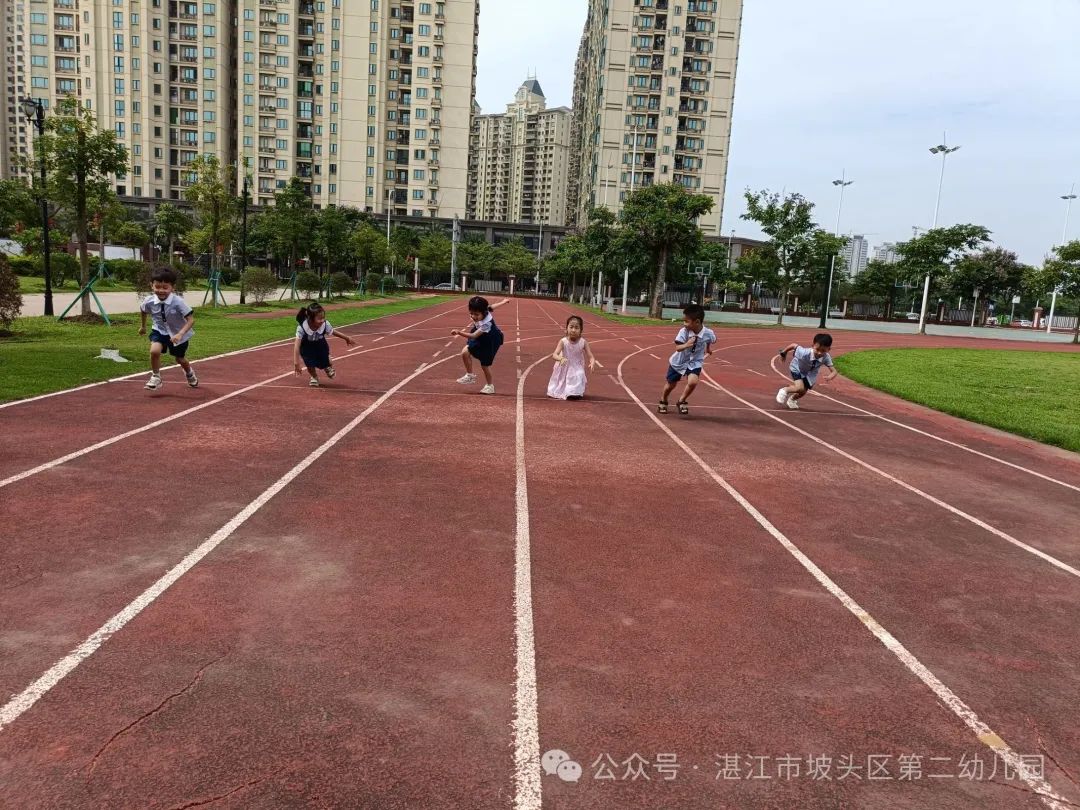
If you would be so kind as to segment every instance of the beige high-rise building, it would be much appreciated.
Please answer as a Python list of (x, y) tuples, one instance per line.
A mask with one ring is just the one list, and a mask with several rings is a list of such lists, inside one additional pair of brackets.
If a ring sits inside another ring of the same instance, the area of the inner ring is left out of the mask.
[(607, 206), (617, 211), (632, 188), (674, 181), (695, 192), (711, 195), (716, 201), (713, 211), (699, 222), (705, 235), (719, 235), (723, 209), (743, 0), (591, 0), (579, 53), (575, 81), (575, 157), (579, 160), (570, 203), (577, 221), (582, 221), (590, 207)]
[(12, 159), (31, 137), (19, 110), (9, 114), (8, 97), (24, 92), (43, 99), (50, 109), (66, 94), (95, 110), (101, 127), (114, 129), (132, 157), (129, 175), (115, 180), (118, 193), (139, 197), (179, 199), (192, 178), (186, 167), (199, 155), (216, 155), (224, 165), (246, 163), (253, 203), (268, 205), (293, 176), (301, 178), (316, 205), (340, 204), (384, 212), (389, 199), (396, 215), (448, 216), (465, 214), (478, 26), (477, 0), (220, 0), (216, 2), (108, 0), (5, 0), (3, 29), (5, 56), (3, 172), (13, 174)]
[(541, 223), (559, 226), (566, 224), (570, 154), (571, 111), (566, 106), (548, 109), (541, 86), (536, 79), (529, 79), (521, 85), (505, 114), (482, 115), (475, 119), (470, 181), (470, 203), (467, 218), (475, 220), (523, 223)]

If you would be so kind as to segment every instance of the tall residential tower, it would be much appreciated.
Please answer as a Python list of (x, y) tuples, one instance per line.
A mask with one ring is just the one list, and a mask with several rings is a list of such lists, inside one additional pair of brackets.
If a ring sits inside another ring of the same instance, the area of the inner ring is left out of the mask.
[(711, 195), (716, 201), (713, 211), (699, 222), (706, 235), (719, 236), (722, 217), (743, 0), (591, 0), (577, 63), (574, 100), (576, 177), (571, 182), (570, 208), (580, 222), (590, 207), (606, 205), (616, 211), (631, 190), (656, 183), (676, 182), (695, 192)]

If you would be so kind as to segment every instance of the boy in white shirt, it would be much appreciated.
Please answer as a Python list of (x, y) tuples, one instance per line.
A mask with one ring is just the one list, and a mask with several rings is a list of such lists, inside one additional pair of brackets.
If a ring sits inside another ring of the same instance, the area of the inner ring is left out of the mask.
[(140, 305), (141, 323), (139, 334), (146, 335), (147, 314), (151, 314), (152, 324), (150, 335), (150, 355), (152, 375), (144, 387), (149, 390), (159, 389), (164, 385), (160, 375), (162, 353), (166, 352), (174, 357), (185, 373), (189, 387), (197, 388), (198, 380), (186, 356), (193, 329), (194, 316), (192, 308), (174, 291), (177, 280), (176, 272), (167, 267), (159, 267), (152, 272), (151, 283), (153, 292)]
[(687, 400), (699, 382), (705, 356), (712, 353), (711, 345), (716, 342), (716, 335), (712, 330), (704, 326), (705, 310), (701, 305), (691, 304), (684, 308), (684, 323), (675, 340), (676, 349), (669, 359), (669, 366), (666, 378), (666, 384), (657, 407), (660, 414), (668, 414), (668, 398), (683, 377), (687, 381), (681, 397), (676, 403), (679, 413), (685, 415), (689, 413)]
[(822, 366), (829, 368), (832, 372), (823, 382), (829, 382), (838, 375), (829, 352), (832, 344), (831, 335), (819, 332), (814, 338), (812, 348), (803, 347), (794, 342), (778, 352), (780, 357), (786, 361), (788, 352), (794, 352), (789, 368), (793, 383), (778, 390), (776, 398), (778, 404), (785, 405), (791, 410), (799, 409), (798, 401), (809, 392), (817, 381), (819, 371)]

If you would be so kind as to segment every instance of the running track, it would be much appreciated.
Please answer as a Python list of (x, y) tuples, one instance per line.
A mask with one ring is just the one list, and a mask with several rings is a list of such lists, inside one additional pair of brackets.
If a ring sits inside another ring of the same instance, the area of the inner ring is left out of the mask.
[[(283, 344), (199, 363), (200, 389), (189, 390), (174, 367), (158, 395), (142, 391), (142, 377), (0, 408), (0, 695), (0, 807), (729, 808), (1065, 808), (1080, 805), (1080, 458), (912, 406), (843, 381), (803, 400), (802, 412), (779, 411), (773, 399), (781, 375), (769, 362), (793, 332), (726, 328), (686, 417), (653, 413), (675, 328), (624, 327), (586, 315), (586, 334), (601, 362), (583, 403), (547, 401), (548, 361), (570, 307), (521, 299), (495, 313), (508, 338), (495, 365), (498, 396), (483, 397), (454, 383), (462, 368), (447, 334), (467, 319), (460, 302), (347, 327), (360, 344), (338, 361), (338, 380), (315, 392), (290, 374), (291, 349)], [(838, 332), (836, 350), (916, 344), (903, 336)], [(562, 749), (581, 766), (577, 783), (544, 772), (541, 753)], [(986, 341), (923, 338), (917, 345), (987, 345)]]

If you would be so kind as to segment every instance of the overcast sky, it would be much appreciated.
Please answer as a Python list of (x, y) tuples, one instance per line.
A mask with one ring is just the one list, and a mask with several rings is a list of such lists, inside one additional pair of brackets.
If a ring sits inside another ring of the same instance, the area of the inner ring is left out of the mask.
[[(947, 161), (940, 225), (974, 221), (992, 229), (995, 240), (1034, 263), (1061, 238), (1066, 204), (1059, 199), (1080, 176), (1080, 0), (815, 0), (745, 0), (724, 228), (753, 237), (754, 227), (740, 218), (744, 188), (798, 191), (817, 203), (816, 218), (826, 228), (834, 227), (838, 195), (831, 183), (845, 170), (854, 183), (845, 194), (841, 231), (865, 234), (871, 244), (910, 238), (912, 225), (928, 227), (932, 219), (941, 162), (927, 151), (948, 131), (948, 144), (963, 147)], [(486, 113), (502, 110), (526, 75), (535, 71), (551, 106), (571, 104), (573, 67), (588, 0), (546, 0), (541, 14), (536, 0), (484, 0), (481, 5), (477, 99)], [(1069, 236), (1080, 239), (1080, 207), (1076, 205)]]

